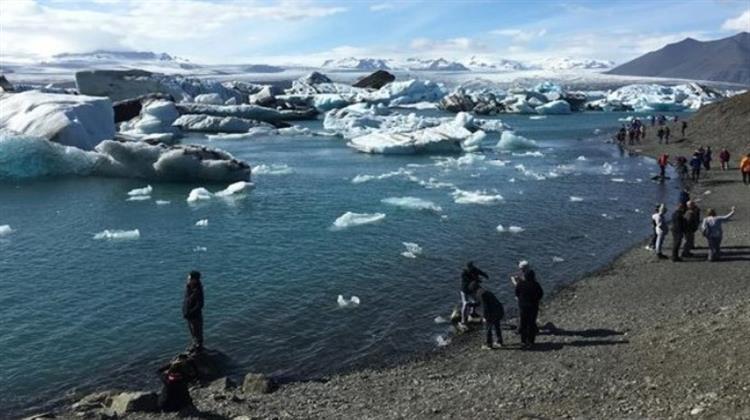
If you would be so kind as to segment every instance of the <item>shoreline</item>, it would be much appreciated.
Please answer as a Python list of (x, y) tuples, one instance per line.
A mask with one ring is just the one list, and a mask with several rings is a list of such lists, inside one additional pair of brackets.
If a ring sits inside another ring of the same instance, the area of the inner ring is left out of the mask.
[[(750, 325), (749, 292), (741, 280), (750, 260), (750, 236), (747, 229), (750, 209), (739, 200), (737, 170), (725, 174), (715, 169), (694, 190), (705, 213), (707, 203), (716, 206), (722, 215), (733, 201), (738, 207), (737, 221), (726, 225), (727, 261), (718, 263), (656, 261), (652, 254), (642, 249), (643, 239), (614, 257), (609, 263), (556, 290), (552, 299), (544, 301), (538, 324), (554, 323), (555, 328), (543, 328), (538, 349), (518, 352), (515, 335), (504, 330), (507, 349), (483, 353), (479, 349), (481, 334), (474, 333), (457, 336), (447, 348), (414, 355), (392, 365), (368, 367), (330, 376), (322, 381), (290, 382), (271, 394), (246, 394), (238, 389), (195, 389), (192, 395), (200, 412), (231, 418), (242, 416), (249, 418), (405, 418), (452, 418), (464, 415), (563, 417), (639, 416), (677, 419), (692, 415), (745, 418), (750, 415), (750, 380), (741, 377), (750, 371), (750, 356), (740, 356), (737, 351), (747, 347), (748, 339), (740, 337), (732, 346), (722, 346), (721, 338), (726, 328), (742, 331), (742, 325)], [(632, 152), (652, 158), (659, 154), (652, 137)], [(126, 419), (178, 418), (168, 414), (131, 413)], [(713, 367), (722, 361), (740, 374), (722, 373)], [(689, 151), (689, 143), (670, 145), (683, 152)], [(487, 386), (496, 391), (491, 399), (485, 399)], [(57, 418), (81, 418), (68, 411)], [(695, 243), (703, 248), (705, 239), (698, 237)], [(671, 234), (664, 246), (671, 246)], [(726, 277), (728, 284), (716, 283)]]

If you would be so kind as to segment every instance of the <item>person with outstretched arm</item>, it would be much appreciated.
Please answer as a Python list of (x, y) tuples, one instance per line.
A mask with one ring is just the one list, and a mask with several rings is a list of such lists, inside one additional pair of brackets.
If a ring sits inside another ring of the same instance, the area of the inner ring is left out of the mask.
[(721, 256), (721, 244), (723, 237), (723, 233), (722, 224), (731, 218), (735, 212), (735, 207), (732, 207), (730, 212), (723, 216), (717, 216), (715, 209), (709, 209), (706, 216), (702, 222), (701, 231), (708, 241), (709, 252), (708, 253), (708, 261), (718, 261)]
[[(503, 341), (500, 323), (504, 316), (504, 309), (502, 304), (492, 292), (483, 288), (479, 288), (476, 292), (482, 307), (482, 311), (486, 326), (486, 344), (481, 348), (486, 349), (492, 349), (503, 346)], [(493, 341), (492, 335), (493, 329), (497, 340)]]
[(186, 319), (192, 340), (192, 344), (189, 348), (190, 351), (199, 351), (203, 349), (203, 319), (202, 312), (204, 304), (204, 295), (201, 280), (201, 273), (197, 271), (191, 271), (188, 276), (185, 291), (182, 310), (184, 319)]
[(469, 320), (469, 316), (473, 308), (476, 304), (475, 290), (471, 290), (472, 283), (476, 283), (478, 287), (482, 277), (488, 279), (488, 275), (480, 269), (476, 267), (472, 261), (470, 261), (461, 273), (461, 287), (460, 291), (461, 301), (461, 321), (459, 324), (459, 329), (468, 329), (467, 324)]
[(514, 285), (520, 313), (519, 331), (524, 349), (534, 345), (536, 336), (538, 332), (537, 319), (540, 302), (543, 296), (543, 291), (536, 279), (535, 272), (531, 268), (528, 262), (524, 260), (519, 262), (519, 268), (521, 272), (519, 276), (512, 276), (511, 280)]

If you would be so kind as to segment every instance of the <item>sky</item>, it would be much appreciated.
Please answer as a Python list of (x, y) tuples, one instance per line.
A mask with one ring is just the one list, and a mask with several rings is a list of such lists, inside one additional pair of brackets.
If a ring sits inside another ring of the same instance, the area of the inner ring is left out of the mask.
[(42, 60), (63, 52), (85, 52), (101, 49), (163, 52), (206, 64), (252, 63), (320, 65), (326, 59), (349, 57), (403, 58), (414, 57), (462, 60), (475, 55), (488, 60), (509, 59), (536, 61), (552, 57), (592, 58), (612, 60), (621, 63), (687, 37), (703, 40), (723, 38), (750, 29), (750, 0), (619, 0), (429, 1), (230, 0), (1, 0), (0, 5), (0, 62), (19, 59)]

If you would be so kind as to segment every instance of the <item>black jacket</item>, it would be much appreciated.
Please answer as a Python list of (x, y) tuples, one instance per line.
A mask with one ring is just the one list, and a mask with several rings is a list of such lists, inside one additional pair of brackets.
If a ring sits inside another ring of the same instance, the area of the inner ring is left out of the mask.
[(674, 211), (672, 217), (671, 221), (672, 227), (672, 232), (676, 234), (684, 234), (687, 230), (687, 222), (685, 216), (685, 212), (679, 209)]
[(480, 276), (486, 279), (488, 278), (488, 275), (484, 272), (476, 267), (472, 266), (464, 269), (461, 275), (461, 291), (466, 294), (472, 294), (473, 292), (469, 286), (473, 282), (477, 282), (478, 285), (481, 281)]
[(198, 283), (196, 287), (186, 286), (185, 294), (182, 308), (184, 319), (196, 319), (201, 317), (204, 304), (204, 300), (202, 284)]
[(504, 309), (501, 303), (494, 294), (489, 291), (485, 290), (480, 294), (480, 300), (484, 317), (488, 322), (492, 322), (503, 319), (504, 315)]
[(700, 209), (696, 207), (692, 209), (689, 209), (685, 212), (686, 228), (688, 232), (695, 232), (699, 229), (700, 225)]
[(543, 290), (535, 278), (535, 274), (533, 270), (529, 270), (526, 274), (524, 279), (519, 281), (518, 282), (515, 289), (515, 293), (518, 300), (519, 306), (538, 306), (543, 296)]

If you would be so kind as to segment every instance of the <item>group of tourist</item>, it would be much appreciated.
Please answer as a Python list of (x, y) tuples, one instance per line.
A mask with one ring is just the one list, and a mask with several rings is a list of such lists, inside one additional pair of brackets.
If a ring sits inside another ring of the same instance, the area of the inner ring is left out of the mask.
[[(689, 160), (683, 156), (679, 156), (674, 159), (674, 163), (670, 162), (669, 155), (665, 153), (660, 155), (656, 162), (659, 167), (659, 177), (665, 180), (665, 175), (666, 167), (670, 164), (674, 165), (676, 173), (683, 181), (688, 179), (696, 183), (701, 177), (701, 172), (711, 170), (711, 164), (713, 160), (713, 153), (710, 146), (702, 146), (695, 150)], [(742, 157), (738, 168), (742, 174), (743, 182), (750, 185), (750, 154)], [(721, 170), (724, 171), (730, 170), (730, 161), (731, 155), (727, 148), (723, 148), (719, 154), (719, 161)]]
[(634, 118), (627, 124), (623, 124), (615, 137), (618, 144), (622, 146), (627, 141), (629, 145), (640, 144), (642, 139), (645, 139), (646, 135), (646, 127), (639, 118)]
[[(461, 304), (460, 319), (457, 326), (460, 331), (467, 331), (469, 321), (483, 318), (486, 325), (486, 343), (482, 349), (492, 349), (503, 346), (503, 341), (500, 323), (504, 316), (504, 307), (494, 294), (481, 284), (482, 278), (489, 279), (488, 275), (473, 264), (473, 262), (469, 262), (461, 274), (461, 285), (460, 290)], [(538, 333), (537, 320), (540, 302), (543, 296), (543, 291), (536, 279), (535, 273), (526, 260), (518, 262), (519, 274), (509, 277), (514, 288), (519, 310), (519, 322), (518, 331), (520, 335), (523, 349), (533, 348)], [(475, 310), (480, 307), (482, 311), (482, 318), (477, 317)], [(496, 339), (493, 341), (493, 332)]]
[[(721, 254), (721, 245), (723, 234), (722, 223), (732, 217), (735, 211), (734, 206), (727, 215), (718, 216), (714, 209), (709, 209), (701, 222), (701, 210), (695, 202), (691, 200), (687, 190), (683, 190), (680, 194), (680, 201), (671, 217), (672, 248), (671, 261), (680, 262), (685, 258), (694, 256), (692, 252), (695, 246), (695, 236), (698, 231), (706, 238), (708, 249), (707, 261), (719, 261)], [(663, 244), (670, 229), (667, 219), (667, 207), (663, 204), (659, 204), (651, 216), (653, 229), (651, 241), (647, 248), (654, 251), (659, 260), (669, 258), (663, 254)]]

